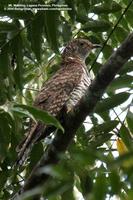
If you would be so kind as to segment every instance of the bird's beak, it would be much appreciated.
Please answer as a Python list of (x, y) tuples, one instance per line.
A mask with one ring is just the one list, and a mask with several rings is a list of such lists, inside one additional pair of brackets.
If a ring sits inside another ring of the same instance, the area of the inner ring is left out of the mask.
[(100, 48), (103, 47), (99, 44), (93, 44), (93, 48)]

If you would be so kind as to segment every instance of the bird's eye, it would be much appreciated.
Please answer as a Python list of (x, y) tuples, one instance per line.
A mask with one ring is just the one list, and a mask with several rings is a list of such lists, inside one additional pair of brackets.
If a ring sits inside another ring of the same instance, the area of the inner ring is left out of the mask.
[(85, 44), (82, 42), (81, 41), (80, 46), (83, 46)]

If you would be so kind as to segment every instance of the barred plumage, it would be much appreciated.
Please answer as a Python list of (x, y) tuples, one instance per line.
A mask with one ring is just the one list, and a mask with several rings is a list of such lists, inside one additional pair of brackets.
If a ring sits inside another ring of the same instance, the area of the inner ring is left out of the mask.
[[(55, 75), (46, 82), (44, 84), (41, 90), (38, 94), (35, 100), (34, 105), (36, 107), (46, 111), (58, 118), (64, 111), (69, 112), (76, 106), (84, 94), (85, 94), (86, 90), (90, 83), (90, 77), (87, 71), (87, 68), (85, 64), (85, 60), (89, 53), (95, 46), (87, 40), (83, 39), (74, 39), (67, 45), (63, 52), (62, 56), (62, 60), (61, 67), (55, 74)], [(18, 155), (17, 164), (22, 165), (26, 159), (33, 145), (39, 140), (45, 137), (51, 133), (47, 130), (47, 126), (39, 122), (32, 122), (32, 127), (30, 131), (25, 138), (18, 147)]]

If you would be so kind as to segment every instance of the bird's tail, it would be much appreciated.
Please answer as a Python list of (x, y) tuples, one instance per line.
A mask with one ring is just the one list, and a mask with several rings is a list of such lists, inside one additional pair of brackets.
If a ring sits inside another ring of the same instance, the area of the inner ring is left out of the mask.
[(40, 129), (41, 131), (42, 126), (38, 124), (34, 124), (34, 125), (31, 129), (29, 133), (22, 141), (17, 147), (16, 150), (18, 152), (18, 156), (16, 162), (15, 161), (15, 166), (22, 166), (27, 159), (29, 154), (31, 151), (33, 146), (36, 142), (40, 134)]

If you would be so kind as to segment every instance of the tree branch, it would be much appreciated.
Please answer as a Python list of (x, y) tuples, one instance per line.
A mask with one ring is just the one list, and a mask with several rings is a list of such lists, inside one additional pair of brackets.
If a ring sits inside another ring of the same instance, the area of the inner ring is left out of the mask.
[(46, 181), (49, 177), (49, 175), (44, 173), (38, 173), (38, 170), (42, 167), (47, 166), (45, 165), (56, 164), (59, 160), (59, 159), (58, 155), (66, 150), (68, 146), (74, 137), (76, 133), (77, 130), (89, 114), (92, 113), (97, 103), (100, 99), (107, 87), (111, 82), (114, 78), (117, 73), (133, 54), (133, 33), (132, 32), (127, 38), (121, 45), (111, 56), (108, 60), (102, 67), (99, 71), (96, 77), (91, 84), (87, 91), (86, 95), (81, 101), (74, 113), (76, 114), (68, 116), (67, 116), (64, 121), (64, 125), (65, 133), (63, 134), (58, 131), (57, 134), (52, 143), (48, 148), (40, 160), (34, 168), (29, 177), (26, 181), (23, 187), (20, 192), (21, 194), (35, 187), (45, 183)]

